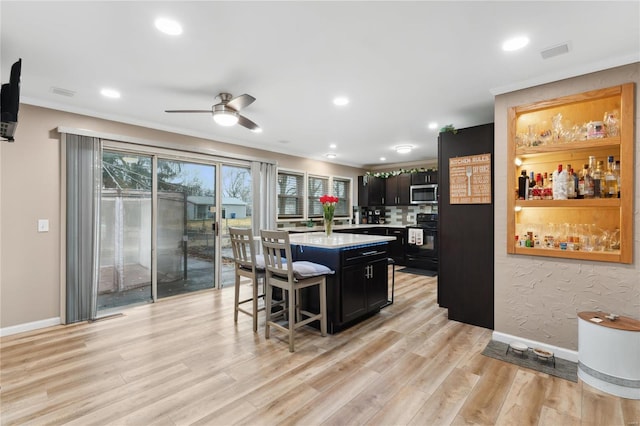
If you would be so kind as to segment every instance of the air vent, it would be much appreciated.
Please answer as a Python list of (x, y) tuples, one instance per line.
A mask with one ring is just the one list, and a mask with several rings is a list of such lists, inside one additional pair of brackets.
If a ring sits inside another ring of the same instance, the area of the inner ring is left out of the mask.
[(51, 87), (51, 92), (55, 94), (68, 97), (72, 97), (74, 96), (76, 92), (71, 90), (55, 87)]
[(564, 54), (569, 52), (569, 47), (567, 43), (564, 43), (559, 45), (551, 47), (541, 51), (541, 55), (543, 59), (548, 59), (559, 55)]

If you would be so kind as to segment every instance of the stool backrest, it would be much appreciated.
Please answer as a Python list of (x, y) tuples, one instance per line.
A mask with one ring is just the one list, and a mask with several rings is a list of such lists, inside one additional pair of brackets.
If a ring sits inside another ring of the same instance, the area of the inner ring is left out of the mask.
[(256, 264), (256, 255), (254, 245), (254, 239), (252, 231), (250, 228), (229, 227), (229, 235), (230, 237), (234, 260), (236, 264), (236, 267), (249, 269), (255, 272)]
[(292, 282), (294, 281), (294, 274), (293, 274), (291, 249), (288, 231), (280, 231), (260, 230), (264, 258), (265, 262), (265, 267), (269, 276), (275, 275), (284, 279), (285, 277)]

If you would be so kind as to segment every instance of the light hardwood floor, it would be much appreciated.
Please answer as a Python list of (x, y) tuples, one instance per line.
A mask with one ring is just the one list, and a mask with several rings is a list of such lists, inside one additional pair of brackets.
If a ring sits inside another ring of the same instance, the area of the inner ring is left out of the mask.
[(290, 354), (283, 334), (273, 331), (271, 340), (264, 339), (264, 316), (260, 316), (259, 333), (253, 334), (250, 316), (241, 315), (237, 327), (233, 322), (233, 289), (209, 290), (126, 310), (122, 316), (92, 323), (58, 327), (1, 338), (1, 425), (43, 424), (98, 425), (295, 425), (432, 425), (467, 424), (542, 425), (640, 425), (640, 402), (606, 395), (583, 383), (573, 383), (480, 355), (491, 336), (492, 331), (447, 320), (446, 311), (436, 305), (436, 279), (396, 272), (396, 302), (368, 320), (338, 334), (322, 338), (314, 329), (302, 329), (297, 336), (295, 353)]

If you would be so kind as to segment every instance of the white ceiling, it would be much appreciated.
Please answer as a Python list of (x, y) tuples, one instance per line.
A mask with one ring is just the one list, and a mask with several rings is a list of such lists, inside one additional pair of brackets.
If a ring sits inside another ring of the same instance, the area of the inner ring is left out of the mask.
[[(7, 82), (10, 65), (20, 57), (23, 61), (21, 94), (22, 102), (237, 144), (349, 165), (369, 167), (437, 158), (437, 132), (426, 127), (432, 121), (460, 128), (493, 122), (493, 96), (497, 94), (640, 60), (640, 1), (456, 2), (322, 2), (237, 2), (0, 2), (2, 82)], [(215, 124), (207, 114), (166, 114), (164, 109), (207, 109), (217, 102), (214, 96), (223, 91), (236, 95), (249, 93), (258, 99), (242, 112), (265, 130), (258, 135), (242, 127), (224, 128)], [(154, 21), (159, 15), (174, 18), (182, 24), (184, 33), (174, 38), (156, 31)], [(506, 53), (500, 49), (505, 38), (525, 34), (532, 42), (521, 51)], [(539, 51), (568, 42), (570, 53), (544, 60)], [(113, 101), (98, 94), (104, 86), (120, 90), (123, 97)], [(406, 143), (416, 146), (412, 154), (395, 154), (393, 146)], [(338, 109), (331, 102), (335, 95), (349, 96), (351, 104)], [(53, 93), (54, 87), (76, 92), (72, 98)], [(324, 155), (334, 150), (338, 156), (328, 161)]]

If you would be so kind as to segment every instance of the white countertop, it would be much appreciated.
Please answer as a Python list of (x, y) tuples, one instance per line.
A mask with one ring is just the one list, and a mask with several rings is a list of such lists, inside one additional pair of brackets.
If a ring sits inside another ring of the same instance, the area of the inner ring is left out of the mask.
[(343, 248), (368, 244), (393, 241), (397, 238), (393, 236), (385, 236), (362, 234), (334, 233), (328, 238), (324, 232), (308, 232), (302, 233), (290, 234), (289, 238), (291, 244), (323, 248)]

